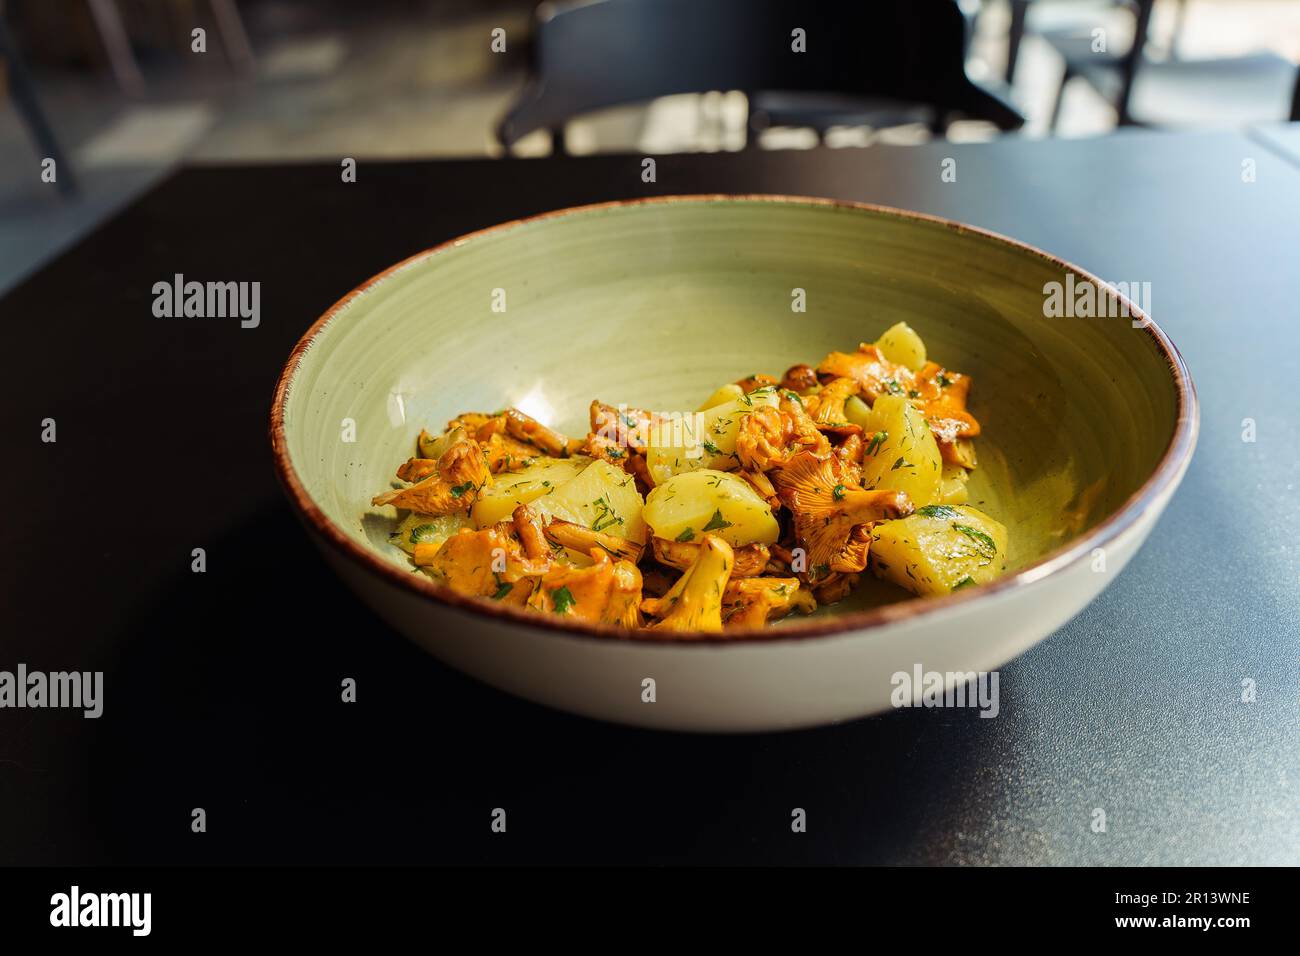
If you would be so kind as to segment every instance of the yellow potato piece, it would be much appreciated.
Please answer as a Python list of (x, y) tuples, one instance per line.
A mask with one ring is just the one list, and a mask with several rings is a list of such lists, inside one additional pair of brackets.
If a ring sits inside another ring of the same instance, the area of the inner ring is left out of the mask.
[(476, 526), (480, 529), (509, 518), (518, 504), (528, 504), (575, 477), (591, 463), (591, 459), (579, 457), (563, 459), (542, 458), (533, 464), (518, 471), (501, 473), (495, 476), (493, 483), (483, 488), (470, 512)]
[(944, 464), (941, 473), (941, 483), (937, 503), (952, 505), (966, 504), (968, 498), (968, 491), (967, 484), (969, 477), (969, 470), (957, 464)]
[(905, 322), (899, 322), (885, 331), (874, 343), (880, 350), (881, 354), (887, 361), (905, 366), (913, 371), (918, 371), (925, 365), (927, 358), (926, 348), (920, 336)]
[(872, 432), (864, 432), (865, 448), (862, 483), (867, 490), (895, 490), (907, 493), (917, 507), (939, 501), (942, 478), (942, 457), (929, 426), (919, 411), (902, 396), (886, 395), (876, 399), (871, 411)]
[(780, 527), (767, 502), (744, 479), (722, 471), (706, 469), (675, 475), (652, 490), (646, 498), (645, 520), (655, 536), (674, 541), (700, 541), (706, 533), (714, 534), (735, 548), (750, 544), (772, 544), (779, 538)]
[(570, 521), (588, 528), (641, 544), (646, 541), (646, 525), (642, 514), (644, 502), (636, 486), (634, 477), (622, 469), (602, 460), (596, 460), (575, 477), (551, 489), (531, 502), (531, 507), (544, 516)]
[(397, 529), (390, 536), (390, 541), (409, 554), (414, 554), (416, 544), (440, 544), (453, 534), (463, 528), (474, 529), (475, 525), (468, 516), (459, 513), (439, 516), (411, 512), (399, 522)]
[(763, 405), (778, 406), (779, 398), (775, 386), (756, 390), (735, 400), (696, 413), (673, 413), (651, 428), (647, 443), (646, 462), (650, 474), (656, 485), (662, 484), (675, 475), (702, 469), (733, 470), (740, 465), (734, 453), (741, 422), (757, 408)]
[(845, 402), (845, 417), (851, 424), (855, 424), (864, 429), (865, 437), (869, 439), (870, 435), (876, 430), (874, 417), (870, 406), (859, 397), (855, 395), (848, 398)]
[(906, 518), (878, 523), (873, 526), (869, 565), (876, 575), (923, 596), (938, 596), (969, 586), (986, 583), (1001, 575), (1006, 570), (1007, 531), (1002, 524), (970, 506), (930, 505)]
[(730, 383), (722, 386), (709, 397), (697, 410), (703, 411), (731, 402), (737, 401), (743, 397), (744, 392), (740, 385), (734, 383)]

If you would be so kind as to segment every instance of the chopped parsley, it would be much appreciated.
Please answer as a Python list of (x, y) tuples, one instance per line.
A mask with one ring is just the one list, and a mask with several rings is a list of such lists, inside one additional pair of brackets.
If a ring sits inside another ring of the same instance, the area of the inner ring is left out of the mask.
[(941, 388), (947, 387), (952, 384), (952, 380), (948, 378), (945, 374), (941, 372), (936, 376), (934, 380), (938, 385)]
[(449, 490), (453, 498), (458, 499), (475, 488), (473, 481), (468, 481), (462, 484), (453, 487)]
[(888, 438), (888, 433), (885, 431), (877, 431), (873, 436), (865, 451), (866, 455), (874, 455)]
[(953, 508), (945, 505), (941, 505), (931, 504), (916, 509), (916, 514), (926, 517), (943, 519), (956, 518), (960, 517), (960, 513)]
[(409, 537), (410, 544), (414, 544), (431, 542), (438, 532), (437, 526), (430, 524), (422, 524), (412, 528)]
[(904, 391), (897, 381), (891, 378), (892, 379), (886, 379), (883, 383), (888, 391), (892, 394), (900, 394)]
[(953, 529), (965, 535), (977, 543), (983, 546), (980, 550), (987, 548), (989, 557), (997, 553), (997, 549), (996, 544), (990, 536), (983, 532), (969, 526), (955, 523), (952, 524)]
[(957, 582), (952, 588), (953, 591), (959, 590), (965, 587), (972, 586), (976, 583), (971, 576), (967, 575)]
[(552, 590), (551, 589), (550, 594), (555, 612), (561, 614), (565, 613), (576, 603), (574, 598), (569, 589), (565, 585)]
[(721, 530), (732, 526), (732, 523), (727, 521), (723, 518), (719, 509), (717, 509), (712, 517), (702, 530), (706, 531)]
[(695, 536), (693, 528), (688, 527), (678, 535), (675, 540), (684, 543), (693, 540), (694, 536)]
[(837, 484), (832, 491), (833, 497), (836, 501), (844, 500), (845, 495), (845, 486), (842, 484)]
[(513, 590), (514, 584), (510, 582), (502, 582), (492, 596), (492, 600), (500, 600), (509, 594)]
[(596, 517), (591, 526), (592, 530), (598, 532), (617, 524), (624, 524), (624, 519), (615, 513), (604, 495), (592, 502), (591, 504), (598, 509)]

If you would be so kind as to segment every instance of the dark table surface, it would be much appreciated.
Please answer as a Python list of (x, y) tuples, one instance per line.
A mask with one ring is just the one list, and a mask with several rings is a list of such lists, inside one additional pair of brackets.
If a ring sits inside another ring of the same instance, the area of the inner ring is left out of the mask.
[[(342, 184), (337, 164), (184, 169), (0, 301), (4, 332), (3, 429), (0, 668), (105, 670), (104, 716), (89, 721), (76, 712), (0, 709), (0, 862), (699, 861), (1102, 864), (1300, 862), (1298, 405), (1300, 357), (1300, 167), (1257, 134), (1124, 134), (1104, 139), (659, 157), (656, 184), (642, 183), (640, 156), (361, 165), (356, 184)], [(1113, 281), (1150, 281), (1154, 315), (1189, 360), (1203, 405), (1201, 443), (1184, 483), (1145, 547), (1104, 595), (1067, 626), (1001, 671), (1002, 713), (994, 721), (955, 711), (907, 711), (822, 730), (752, 737), (668, 735), (604, 725), (515, 701), (445, 668), (375, 620), (326, 569), (281, 497), (271, 470), (265, 426), (273, 382), (295, 340), (326, 307), (365, 278), (412, 252), (483, 225), (567, 205), (638, 195), (718, 191), (782, 192), (876, 201), (958, 218), (1038, 245)], [(262, 282), (262, 324), (154, 318), (151, 286), (174, 276)], [(509, 834), (490, 834), (491, 808), (508, 809)], [(790, 833), (790, 808), (807, 809), (808, 833)], [(340, 703), (340, 679), (358, 680), (358, 703)], [(190, 573), (192, 548), (206, 548), (208, 573)], [(57, 420), (57, 444), (40, 441), (42, 419)], [(206, 809), (207, 833), (191, 833), (192, 808)], [(957, 182), (939, 180), (944, 157), (957, 159)], [(1093, 833), (1094, 808), (1106, 810), (1107, 832)], [(1255, 421), (1256, 441), (1243, 442), (1243, 419)], [(1255, 181), (1242, 182), (1244, 159), (1254, 159)], [(1254, 681), (1255, 702), (1242, 702), (1244, 680)]]

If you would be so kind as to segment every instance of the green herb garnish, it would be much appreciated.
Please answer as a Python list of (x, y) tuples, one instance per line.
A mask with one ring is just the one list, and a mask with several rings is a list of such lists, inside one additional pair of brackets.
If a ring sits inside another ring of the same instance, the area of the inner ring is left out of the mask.
[(845, 486), (842, 484), (837, 484), (832, 491), (833, 497), (837, 501), (842, 500), (845, 496)]
[(688, 527), (678, 535), (675, 540), (684, 543), (693, 540), (695, 535), (693, 529)]
[(872, 439), (865, 450), (865, 454), (870, 455), (874, 455), (888, 438), (888, 433), (885, 431), (879, 431), (874, 434)]
[(602, 496), (591, 503), (599, 510), (591, 527), (593, 531), (599, 532), (615, 524), (624, 524), (624, 519), (616, 514), (604, 496)]
[(468, 481), (460, 485), (456, 486), (450, 489), (451, 497), (458, 499), (470, 491), (475, 487), (472, 481)]
[(502, 582), (496, 591), (492, 596), (492, 600), (500, 600), (509, 594), (513, 590), (514, 584), (510, 582)]
[(953, 528), (978, 543), (988, 548), (990, 556), (997, 553), (997, 549), (996, 544), (990, 536), (980, 530), (964, 525), (955, 523), (951, 524)]
[(915, 513), (926, 517), (946, 519), (960, 517), (960, 513), (953, 508), (945, 505), (937, 505), (933, 504), (917, 508)]
[(573, 596), (567, 587), (562, 586), (549, 592), (552, 600), (555, 612), (560, 614), (564, 614), (576, 603)]
[(719, 509), (717, 509), (712, 517), (702, 530), (706, 531), (721, 530), (732, 526), (732, 523), (724, 520)]
[(954, 591), (961, 589), (965, 587), (972, 586), (976, 583), (971, 576), (967, 575), (957, 582), (951, 589)]

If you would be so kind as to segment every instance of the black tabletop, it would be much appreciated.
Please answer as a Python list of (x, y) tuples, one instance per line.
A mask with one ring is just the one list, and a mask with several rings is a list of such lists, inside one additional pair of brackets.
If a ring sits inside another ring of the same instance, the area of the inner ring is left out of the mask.
[[(185, 168), (0, 301), (3, 330), (4, 523), (0, 668), (105, 670), (104, 713), (0, 709), (0, 863), (470, 861), (1192, 864), (1300, 861), (1297, 629), (1300, 583), (1296, 380), (1300, 358), (1300, 169), (1273, 140), (1251, 134), (1124, 134), (1101, 139), (657, 157), (657, 183), (642, 182), (641, 156), (360, 164), (356, 183), (342, 183), (338, 164)], [(1103, 596), (1066, 627), (1001, 671), (1001, 715), (991, 721), (966, 711), (905, 711), (825, 729), (765, 736), (686, 736), (609, 726), (519, 702), (451, 671), (384, 627), (330, 574), (282, 499), (271, 470), (266, 424), (272, 384), (295, 340), (323, 310), (363, 279), (413, 252), (474, 228), (566, 205), (651, 194), (724, 191), (820, 195), (880, 202), (954, 217), (1034, 243), (1112, 281), (1151, 282), (1153, 314), (1189, 360), (1203, 405), (1201, 442), (1185, 482), (1147, 544)], [(194, 279), (260, 281), (262, 324), (154, 317), (152, 286), (179, 273)], [(494, 807), (508, 809), (508, 833), (490, 832)], [(791, 833), (791, 808), (807, 810), (807, 833)], [(357, 703), (340, 701), (344, 677), (357, 680)], [(205, 809), (207, 833), (191, 832), (191, 811)], [(191, 552), (204, 548), (207, 573), (192, 573)], [(941, 180), (941, 161), (956, 158), (956, 182)], [(55, 419), (57, 442), (42, 442), (43, 420)]]

